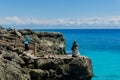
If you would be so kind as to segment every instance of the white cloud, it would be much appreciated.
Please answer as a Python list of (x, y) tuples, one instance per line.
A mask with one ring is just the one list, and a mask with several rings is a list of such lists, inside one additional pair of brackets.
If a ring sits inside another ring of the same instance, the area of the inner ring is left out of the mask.
[(36, 18), (20, 18), (16, 16), (12, 17), (7, 17), (2, 20), (0, 18), (0, 24), (22, 24), (27, 25), (31, 24), (42, 25), (80, 25), (78, 26), (83, 25), (85, 24), (86, 25), (120, 25), (120, 16), (106, 17), (102, 17), (88, 18), (84, 18), (70, 19), (63, 19), (49, 20), (43, 20)]
[(16, 24), (20, 25), (18, 24), (27, 25), (31, 24), (42, 25), (57, 25), (57, 20), (43, 20), (35, 18), (20, 18), (15, 16), (13, 17), (5, 17), (1, 23), (0, 24)]
[(60, 20), (59, 23), (61, 22), (61, 24), (70, 25), (84, 25), (82, 24), (91, 25), (120, 25), (120, 16), (116, 16), (114, 17), (108, 17), (100, 18), (102, 17), (90, 18), (82, 18), (74, 19)]
[(12, 23), (17, 23), (15, 24), (21, 23), (21, 21), (18, 17), (14, 16), (15, 17), (6, 17), (5, 20)]

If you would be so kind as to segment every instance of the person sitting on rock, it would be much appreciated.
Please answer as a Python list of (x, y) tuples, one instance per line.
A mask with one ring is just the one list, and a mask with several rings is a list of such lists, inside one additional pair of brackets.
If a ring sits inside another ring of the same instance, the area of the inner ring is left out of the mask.
[(72, 57), (76, 57), (80, 55), (79, 50), (79, 46), (76, 40), (73, 42), (73, 44), (71, 49), (72, 51)]
[(25, 51), (28, 51), (29, 49), (29, 44), (31, 40), (29, 36), (27, 35), (26, 35), (24, 43), (25, 45)]

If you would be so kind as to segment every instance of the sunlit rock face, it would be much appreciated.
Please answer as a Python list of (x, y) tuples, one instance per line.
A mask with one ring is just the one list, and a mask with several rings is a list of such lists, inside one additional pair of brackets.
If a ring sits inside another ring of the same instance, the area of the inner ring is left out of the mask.
[[(80, 56), (74, 57), (66, 55), (65, 46), (65, 40), (62, 34), (61, 33), (47, 32), (39, 32), (37, 33), (30, 30), (24, 29), (26, 30), (18, 30), (10, 29), (5, 29), (1, 27), (0, 30), (0, 40), (7, 42), (9, 43), (0, 42), (0, 80), (91, 80), (91, 79), (93, 75), (92, 68), (92, 64), (90, 59), (89, 58)], [(36, 56), (39, 56), (37, 57), (32, 57), (26, 54), (34, 53), (34, 52), (31, 47), (30, 50), (31, 51), (25, 52), (24, 49), (24, 38), (27, 34), (28, 35), (31, 37), (31, 42), (29, 46), (34, 48), (34, 44), (32, 43), (37, 43), (37, 51)], [(14, 46), (15, 41), (17, 41), (16, 42), (16, 46)], [(15, 38), (13, 37), (17, 37), (17, 39), (15, 40)], [(10, 43), (11, 45), (7, 44)], [(23, 45), (22, 47), (20, 46)]]

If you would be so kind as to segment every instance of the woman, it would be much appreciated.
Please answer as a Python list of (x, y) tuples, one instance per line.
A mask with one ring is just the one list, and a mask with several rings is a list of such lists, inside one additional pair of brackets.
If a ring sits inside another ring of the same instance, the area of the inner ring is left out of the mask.
[(29, 36), (27, 35), (26, 35), (24, 43), (25, 45), (25, 51), (28, 51), (29, 49), (29, 44), (31, 40)]
[(75, 57), (79, 56), (80, 55), (79, 50), (79, 46), (76, 40), (73, 42), (73, 44), (71, 49), (72, 51), (72, 56)]

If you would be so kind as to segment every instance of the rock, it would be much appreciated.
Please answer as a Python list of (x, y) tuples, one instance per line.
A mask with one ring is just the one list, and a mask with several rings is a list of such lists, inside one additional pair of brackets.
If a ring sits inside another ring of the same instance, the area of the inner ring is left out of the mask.
[(79, 57), (81, 55), (77, 54), (72, 54), (72, 57)]
[(15, 32), (16, 36), (17, 36), (23, 40), (24, 40), (24, 38), (20, 32), (15, 29)]
[(20, 37), (22, 37), (22, 34), (15, 29), (15, 34)]
[(16, 54), (18, 53), (12, 53), (14, 52), (10, 53), (6, 52), (3, 51), (2, 53), (4, 54), (1, 54), (1, 58), (3, 58), (10, 61), (16, 62), (16, 63), (21, 65), (26, 63)]
[(17, 64), (14, 62), (13, 62), (6, 60), (2, 59), (4, 60), (0, 60), (0, 80), (28, 80), (28, 79), (24, 77), (24, 73), (22, 72), (22, 68)]
[(41, 33), (37, 33), (38, 39), (39, 37), (39, 41), (38, 44), (39, 42), (38, 46), (38, 50), (39, 54), (37, 55), (46, 54), (53, 54), (62, 55), (66, 54), (65, 49), (65, 40), (62, 34), (61, 33), (57, 33), (51, 32), (52, 33), (44, 32), (39, 32)]
[(0, 27), (0, 34), (6, 34), (7, 32), (7, 30), (1, 26)]
[[(33, 48), (34, 48), (34, 44), (36, 41), (37, 45), (37, 54), (38, 52), (37, 56), (40, 56), (44, 54), (53, 54), (62, 55), (66, 54), (65, 49), (65, 41), (64, 37), (61, 33), (47, 32), (42, 32), (36, 33), (28, 29), (21, 30), (9, 29), (5, 29), (8, 31), (6, 31), (7, 33), (1, 35), (3, 35), (10, 36), (8, 37), (2, 36), (1, 39), (2, 40), (3, 40), (10, 43), (14, 43), (13, 45), (15, 45), (15, 36), (17, 37), (16, 43), (18, 48), (17, 50), (20, 49), (19, 46), (19, 45), (23, 45), (24, 46), (23, 42), (24, 40), (25, 35), (30, 35), (31, 39), (30, 47)], [(5, 45), (6, 49), (5, 47), (4, 51), (5, 49), (7, 50), (11, 50), (15, 51), (14, 50), (11, 46), (8, 46), (6, 47), (6, 44)], [(20, 51), (25, 49), (22, 47), (24, 49), (19, 50)]]
[(10, 49), (11, 51), (12, 48), (7, 45), (0, 44), (0, 50), (5, 51), (6, 51)]
[(25, 63), (29, 64), (34, 63), (34, 60), (30, 57), (32, 56), (26, 56), (28, 55), (24, 54), (20, 57), (24, 60)]
[[(69, 72), (68, 70), (69, 75), (66, 76), (66, 78), (70, 77), (75, 80), (84, 80), (82, 79), (87, 80), (91, 80), (92, 76), (93, 76), (92, 72), (92, 68), (91, 64), (92, 64), (89, 58), (83, 57), (79, 58), (76, 59), (71, 61), (69, 65)], [(64, 80), (66, 79), (61, 79)], [(80, 76), (81, 76), (81, 77), (80, 78)]]
[(42, 79), (47, 80), (51, 80), (47, 77), (49, 77), (49, 75), (48, 71), (46, 71), (39, 69), (34, 69), (30, 71), (31, 80), (44, 80)]
[[(36, 64), (38, 65), (36, 65), (38, 70), (39, 69), (45, 70), (43, 72), (47, 70), (48, 71), (53, 70), (51, 71), (55, 74), (51, 74), (49, 71), (49, 75), (55, 75), (54, 76), (54, 80), (91, 80), (91, 79), (93, 75), (92, 71), (92, 67), (91, 63), (92, 64), (90, 59), (86, 57), (76, 57), (78, 58), (63, 59), (42, 59), (42, 60), (40, 59), (38, 60)], [(49, 78), (49, 77), (48, 75), (48, 79), (46, 75), (46, 79), (47, 78), (46, 80), (48, 80)], [(39, 75), (43, 75), (40, 73), (42, 72), (38, 73)], [(36, 74), (31, 74), (34, 75)]]
[(32, 30), (28, 29), (23, 29), (25, 30), (17, 30), (23, 35), (30, 35), (34, 33)]
[[(8, 43), (1, 42), (0, 45), (0, 80), (91, 80), (91, 79), (93, 75), (92, 68), (92, 64), (90, 59), (86, 57), (79, 56), (75, 57), (69, 56), (66, 55), (65, 46), (65, 41), (64, 37), (61, 33), (47, 32), (42, 32), (36, 33), (32, 31), (27, 29), (15, 31), (17, 32), (15, 33), (14, 29), (6, 29), (0, 28), (1, 31), (3, 30), (4, 31), (5, 29), (5, 32), (0, 33), (1, 33), (0, 40), (7, 42)], [(23, 40), (20, 39), (21, 36), (25, 37), (25, 35), (30, 35), (31, 38), (30, 49), (28, 52), (24, 53), (24, 47)], [(34, 53), (34, 42), (37, 43), (37, 52), (36, 56), (30, 55)], [(16, 43), (17, 44), (15, 47), (15, 34), (17, 38)]]

